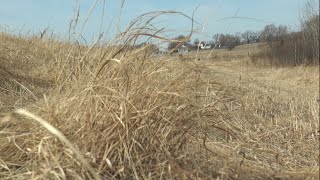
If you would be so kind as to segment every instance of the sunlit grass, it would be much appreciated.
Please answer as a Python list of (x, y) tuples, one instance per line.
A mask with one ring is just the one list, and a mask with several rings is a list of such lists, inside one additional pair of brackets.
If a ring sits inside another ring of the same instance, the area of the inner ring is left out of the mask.
[(157, 38), (138, 29), (130, 28), (117, 39), (128, 44), (110, 45), (106, 47), (87, 47), (74, 43), (67, 43), (35, 38), (18, 38), (2, 34), (0, 38), (0, 114), (0, 179), (204, 179), (223, 179), (276, 178), (317, 179), (319, 171), (318, 159), (319, 155), (319, 133), (318, 70), (313, 67), (280, 68), (256, 66), (249, 63), (249, 56), (252, 51), (256, 52), (259, 47), (243, 47), (230, 52), (222, 50), (201, 52), (196, 56), (202, 59), (195, 62), (195, 54), (183, 55), (184, 62), (177, 57), (168, 55), (154, 55), (147, 46), (137, 49), (127, 47), (141, 34)]

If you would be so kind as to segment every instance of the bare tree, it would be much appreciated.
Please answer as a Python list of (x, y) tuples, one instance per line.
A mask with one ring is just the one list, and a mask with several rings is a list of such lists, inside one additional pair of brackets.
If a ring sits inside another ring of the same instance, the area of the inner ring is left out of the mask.
[(231, 50), (235, 47), (240, 44), (240, 41), (241, 39), (239, 35), (232, 35), (228, 34), (224, 35), (225, 34), (220, 34), (219, 41), (220, 45), (223, 47), (225, 47), (229, 49), (227, 50)]
[(253, 42), (256, 36), (256, 34), (252, 31), (248, 30), (244, 32), (241, 36), (247, 44), (249, 44)]
[(236, 32), (234, 35), (234, 40), (235, 46), (242, 44), (241, 43), (241, 32)]
[(269, 24), (271, 25), (266, 25), (263, 30), (261, 36), (263, 41), (266, 41), (269, 45), (272, 48), (276, 46), (283, 45), (285, 39), (288, 33), (288, 29), (287, 26), (282, 25), (276, 26), (273, 24)]
[(307, 56), (313, 56), (309, 58), (311, 58), (314, 60), (313, 64), (318, 64), (319, 62), (319, 51), (319, 31), (320, 27), (319, 10), (319, 4), (320, 4), (319, 0), (308, 0), (306, 3), (301, 15), (300, 19), (301, 25), (301, 30), (303, 34), (303, 38), (305, 46), (308, 46), (309, 48), (312, 52), (308, 53), (311, 55), (304, 55)]
[(271, 25), (266, 25), (263, 30), (262, 33), (262, 37), (263, 41), (269, 42), (268, 43), (273, 41), (274, 40), (277, 29), (277, 27), (273, 24), (269, 24)]
[(220, 43), (221, 47), (225, 47), (226, 45), (227, 40), (226, 35), (222, 34), (220, 34), (219, 37), (219, 45)]
[(219, 43), (219, 39), (220, 35), (218, 34), (214, 34), (212, 38), (213, 38), (215, 44), (218, 44)]
[(262, 33), (264, 32), (260, 31), (256, 31), (255, 33), (254, 31), (254, 37), (252, 37), (254, 42), (256, 42), (257, 43), (262, 41)]
[(288, 33), (288, 27), (283, 25), (279, 25), (276, 30), (275, 35), (276, 40), (282, 40)]

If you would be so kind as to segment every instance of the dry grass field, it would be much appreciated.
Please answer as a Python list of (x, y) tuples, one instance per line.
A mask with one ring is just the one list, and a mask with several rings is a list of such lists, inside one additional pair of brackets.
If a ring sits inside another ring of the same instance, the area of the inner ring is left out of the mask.
[(319, 67), (302, 66), (298, 67), (284, 67), (258, 66), (251, 63), (250, 56), (258, 51), (264, 45), (251, 45), (241, 46), (232, 51), (220, 50), (204, 51), (176, 56), (148, 56), (147, 48), (132, 50), (121, 50), (120, 47), (93, 48), (43, 39), (31, 38), (19, 38), (1, 33), (0, 38), (0, 179), (319, 179)]

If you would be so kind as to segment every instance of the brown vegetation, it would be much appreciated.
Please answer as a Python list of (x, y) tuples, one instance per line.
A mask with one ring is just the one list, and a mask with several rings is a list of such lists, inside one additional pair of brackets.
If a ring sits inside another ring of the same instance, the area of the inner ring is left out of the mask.
[[(247, 47), (235, 49), (232, 53), (225, 50), (203, 54), (200, 61), (176, 61), (166, 56), (151, 57), (146, 48), (121, 50), (120, 46), (101, 48), (81, 47), (75, 44), (62, 43), (43, 39), (17, 38), (2, 34), (0, 38), (0, 114), (0, 179), (7, 179), (133, 179), (232, 179), (265, 178), (274, 179), (317, 179), (319, 172), (319, 143), (319, 105), (317, 101), (319, 76), (316, 68), (304, 67), (297, 69), (285, 68), (281, 69), (252, 66), (243, 62), (249, 60)], [(211, 54), (216, 53), (222, 59), (229, 57), (229, 61), (216, 61)], [(197, 55), (191, 54), (188, 58), (193, 60)], [(46, 121), (54, 126), (58, 131), (47, 125)], [(16, 110), (23, 107), (29, 111)]]
[[(259, 54), (260, 57), (264, 57), (266, 63), (277, 66), (288, 66), (311, 65), (319, 65), (319, 31), (320, 27), (319, 20), (319, 1), (308, 0), (303, 10), (300, 21), (301, 21), (300, 30), (297, 32), (289, 32), (287, 27), (282, 25), (276, 26), (272, 24), (265, 27), (261, 34), (262, 40), (268, 43), (269, 47), (265, 49), (265, 51)], [(253, 60), (255, 61), (255, 56)]]

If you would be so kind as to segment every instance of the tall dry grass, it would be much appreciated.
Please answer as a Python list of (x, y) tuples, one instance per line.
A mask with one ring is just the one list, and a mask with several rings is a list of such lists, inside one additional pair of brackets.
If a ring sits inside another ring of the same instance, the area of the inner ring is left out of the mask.
[[(204, 62), (184, 61), (174, 61), (168, 56), (153, 56), (147, 46), (138, 49), (126, 48), (135, 42), (140, 34), (155, 37), (156, 32), (147, 33), (144, 28), (139, 28), (133, 24), (127, 31), (116, 38), (115, 44), (104, 47), (94, 46), (90, 47), (41, 39), (16, 38), (5, 35), (1, 36), (6, 45), (1, 46), (1, 70), (1, 96), (10, 100), (0, 99), (1, 103), (11, 108), (1, 108), (0, 141), (0, 179), (247, 179), (251, 178), (270, 179), (284, 178), (297, 179), (317, 179), (319, 171), (318, 157), (319, 119), (319, 111), (314, 92), (291, 91), (289, 86), (277, 86), (273, 83), (267, 84), (262, 80), (243, 75), (240, 79), (237, 71), (219, 66), (210, 66)], [(10, 101), (22, 102), (18, 106)]]
[[(205, 97), (198, 95), (209, 85), (213, 88), (221, 89), (220, 85), (210, 79), (210, 73), (206, 74), (201, 73), (202, 69), (189, 62), (184, 65), (159, 58), (151, 59), (145, 55), (144, 50), (124, 51), (111, 59), (111, 57), (101, 58), (103, 54), (113, 55), (119, 51), (117, 48), (106, 51), (100, 48), (92, 49), (84, 57), (81, 50), (75, 47), (69, 47), (73, 51), (65, 52), (65, 48), (61, 48), (52, 62), (43, 61), (55, 82), (49, 94), (42, 99), (27, 107), (32, 112), (39, 115), (62, 132), (87, 158), (99, 176), (110, 178), (166, 178), (194, 176), (210, 176), (210, 172), (190, 171), (198, 165), (193, 163), (193, 156), (187, 156), (186, 148), (191, 137), (196, 137), (199, 132), (206, 133), (199, 129), (207, 123), (203, 117), (203, 113), (207, 113), (203, 106), (202, 99), (210, 98), (210, 94)], [(4, 169), (1, 173), (2, 178), (60, 178), (65, 179), (81, 177), (85, 179), (93, 176), (88, 171), (74, 155), (74, 151), (56, 139), (55, 134), (51, 134), (46, 129), (19, 115), (18, 111), (5, 118), (2, 127), (2, 137), (1, 160)], [(42, 49), (50, 54), (54, 48)], [(73, 54), (67, 57), (59, 59), (59, 55)], [(212, 110), (210, 114), (214, 115), (216, 112)], [(186, 165), (180, 164), (189, 161)]]

